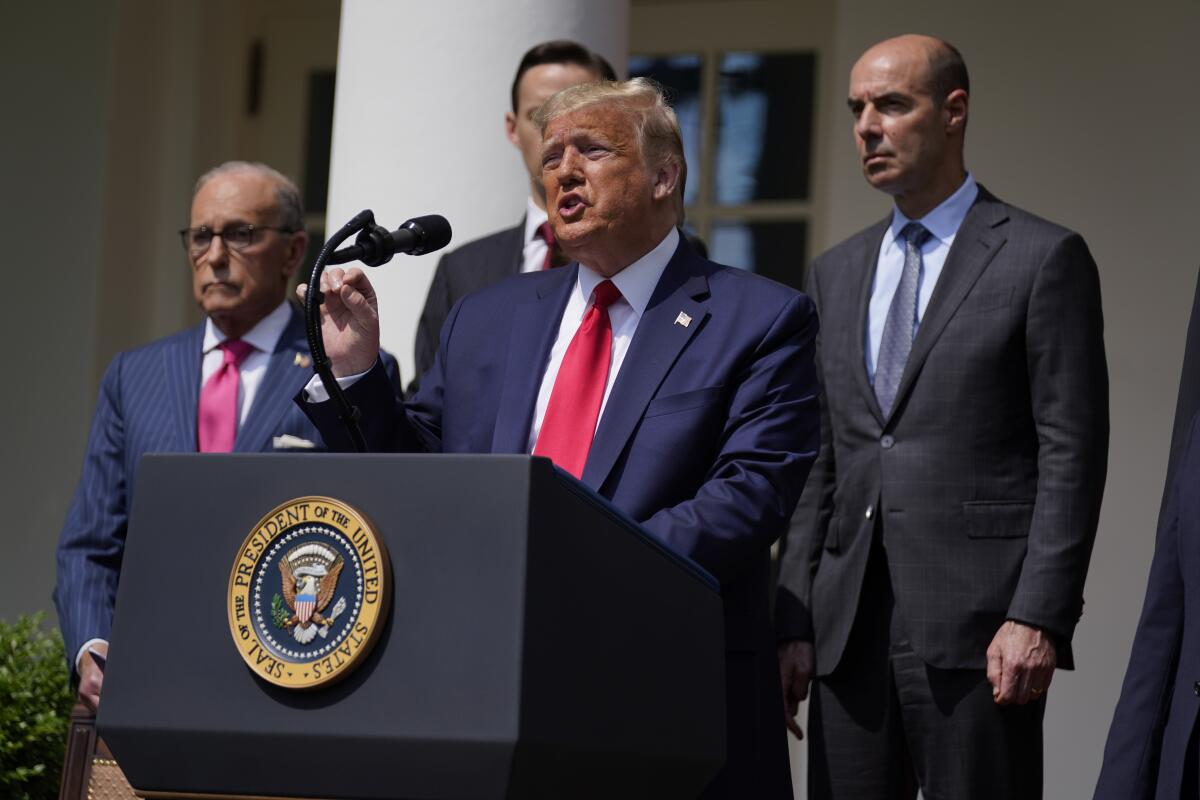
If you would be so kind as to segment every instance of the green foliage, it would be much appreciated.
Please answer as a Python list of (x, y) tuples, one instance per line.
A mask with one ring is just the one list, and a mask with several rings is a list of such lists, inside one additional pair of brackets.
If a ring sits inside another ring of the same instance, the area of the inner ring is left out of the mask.
[(277, 593), (273, 596), (272, 603), (272, 619), (277, 628), (283, 628), (291, 616), (281, 596)]
[(12, 800), (49, 800), (57, 796), (70, 713), (74, 699), (69, 687), (62, 639), (57, 629), (46, 630), (40, 614), (19, 617), (13, 625), (0, 619), (0, 797)]

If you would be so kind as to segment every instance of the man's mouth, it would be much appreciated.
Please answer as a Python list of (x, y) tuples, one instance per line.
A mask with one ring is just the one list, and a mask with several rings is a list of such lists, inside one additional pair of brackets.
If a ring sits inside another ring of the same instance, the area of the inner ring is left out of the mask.
[(560, 197), (558, 203), (558, 211), (561, 218), (566, 221), (572, 221), (577, 219), (582, 216), (586, 205), (581, 196), (575, 193), (569, 193)]
[(202, 290), (205, 294), (211, 291), (235, 293), (239, 291), (238, 287), (234, 284), (228, 282), (218, 281), (211, 281), (203, 285)]

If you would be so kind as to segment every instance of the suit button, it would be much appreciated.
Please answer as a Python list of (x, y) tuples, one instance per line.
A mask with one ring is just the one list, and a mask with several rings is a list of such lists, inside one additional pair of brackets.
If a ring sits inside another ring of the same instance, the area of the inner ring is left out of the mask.
[(1196, 681), (1193, 685), (1193, 693), (1198, 697), (1200, 697), (1200, 681)]
[(882, 437), (880, 441), (881, 446), (885, 449), (890, 449), (894, 445), (895, 441), (893, 436), (889, 434)]
[[(873, 505), (869, 505), (866, 509), (865, 514), (865, 518), (870, 521), (874, 515), (874, 510)], [(1200, 682), (1198, 682), (1196, 686), (1200, 687)], [(1197, 691), (1200, 692), (1200, 689)]]

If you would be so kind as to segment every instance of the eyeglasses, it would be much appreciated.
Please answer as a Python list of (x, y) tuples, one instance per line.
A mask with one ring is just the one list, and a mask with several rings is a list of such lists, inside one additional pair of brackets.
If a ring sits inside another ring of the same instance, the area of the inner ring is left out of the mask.
[(297, 233), (294, 229), (279, 227), (243, 224), (229, 227), (219, 230), (213, 230), (207, 227), (185, 228), (179, 231), (183, 247), (190, 255), (201, 255), (209, 250), (214, 236), (220, 236), (224, 241), (226, 246), (235, 251), (240, 251), (260, 241), (262, 231), (271, 230), (286, 234)]

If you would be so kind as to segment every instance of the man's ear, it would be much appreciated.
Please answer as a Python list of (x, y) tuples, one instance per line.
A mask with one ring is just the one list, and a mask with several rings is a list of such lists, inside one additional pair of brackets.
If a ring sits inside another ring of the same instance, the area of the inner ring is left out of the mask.
[(681, 170), (679, 163), (672, 161), (668, 161), (659, 166), (656, 170), (654, 184), (654, 198), (659, 200), (670, 197), (675, 192), (679, 182)]
[(517, 119), (514, 112), (509, 111), (505, 113), (505, 131), (507, 137), (514, 147), (520, 148), (520, 142), (516, 131)]
[(963, 89), (957, 89), (947, 95), (942, 108), (947, 133), (956, 133), (961, 134), (966, 125), (969, 103), (969, 97)]
[(292, 275), (300, 268), (307, 252), (308, 240), (308, 235), (305, 230), (300, 230), (288, 237), (287, 251), (283, 274), (288, 277)]

